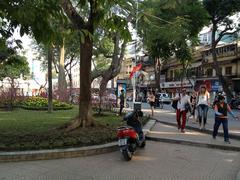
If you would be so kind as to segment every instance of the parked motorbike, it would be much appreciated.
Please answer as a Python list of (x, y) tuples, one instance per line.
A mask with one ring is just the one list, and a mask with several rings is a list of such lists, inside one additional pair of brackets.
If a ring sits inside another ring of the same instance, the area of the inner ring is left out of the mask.
[(231, 108), (234, 109), (239, 109), (240, 103), (240, 99), (232, 99), (230, 103)]
[(137, 147), (141, 147), (141, 148), (145, 147), (146, 143), (145, 137), (142, 131), (142, 126), (138, 118), (141, 116), (142, 112), (140, 111), (134, 111), (123, 118), (127, 121), (127, 126), (122, 126), (118, 128), (118, 132), (117, 134), (118, 140), (118, 144), (120, 148), (120, 152), (121, 152), (123, 156), (126, 161), (130, 161), (131, 160), (134, 153), (137, 149)]

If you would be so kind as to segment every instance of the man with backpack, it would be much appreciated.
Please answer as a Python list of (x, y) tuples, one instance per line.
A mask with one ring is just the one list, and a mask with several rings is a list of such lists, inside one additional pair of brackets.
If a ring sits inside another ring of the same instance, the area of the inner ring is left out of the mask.
[(224, 139), (225, 143), (226, 143), (230, 144), (228, 130), (228, 113), (231, 114), (234, 119), (239, 119), (232, 111), (230, 107), (225, 101), (225, 97), (223, 95), (219, 95), (218, 98), (218, 103), (217, 101), (214, 107), (215, 113), (215, 121), (213, 129), (213, 135), (212, 135), (214, 139), (215, 139), (218, 133), (219, 126), (222, 124), (223, 126), (224, 135)]

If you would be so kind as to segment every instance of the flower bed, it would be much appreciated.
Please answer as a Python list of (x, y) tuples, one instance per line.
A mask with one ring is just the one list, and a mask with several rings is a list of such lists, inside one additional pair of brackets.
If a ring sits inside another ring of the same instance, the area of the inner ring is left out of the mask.
[[(32, 110), (47, 110), (48, 108), (48, 102), (47, 98), (39, 97), (30, 97), (28, 98), (21, 103), (21, 107), (25, 109)], [(72, 105), (62, 102), (55, 100), (53, 100), (53, 109), (56, 110), (63, 110), (72, 109), (73, 107)]]

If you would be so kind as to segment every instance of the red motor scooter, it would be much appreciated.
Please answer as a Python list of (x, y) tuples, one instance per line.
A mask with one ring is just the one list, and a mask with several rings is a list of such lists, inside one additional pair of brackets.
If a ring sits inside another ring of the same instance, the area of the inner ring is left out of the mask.
[(141, 129), (141, 124), (139, 120), (138, 121), (139, 113), (140, 112), (135, 111), (125, 116), (124, 120), (126, 120), (128, 125), (129, 126), (122, 126), (118, 128), (118, 132), (117, 134), (118, 140), (118, 144), (120, 148), (120, 150), (123, 156), (126, 161), (130, 161), (131, 160), (133, 155), (137, 148), (137, 147), (141, 147), (141, 148), (145, 147), (146, 143), (145, 137)]

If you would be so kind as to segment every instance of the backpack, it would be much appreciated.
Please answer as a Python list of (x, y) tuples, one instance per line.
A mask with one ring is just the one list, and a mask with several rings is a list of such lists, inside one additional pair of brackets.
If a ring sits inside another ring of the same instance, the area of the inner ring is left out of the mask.
[(172, 106), (176, 111), (177, 108), (178, 100), (173, 100), (172, 105)]

